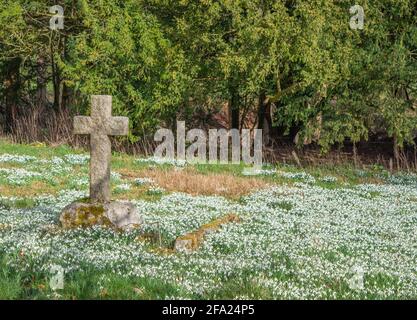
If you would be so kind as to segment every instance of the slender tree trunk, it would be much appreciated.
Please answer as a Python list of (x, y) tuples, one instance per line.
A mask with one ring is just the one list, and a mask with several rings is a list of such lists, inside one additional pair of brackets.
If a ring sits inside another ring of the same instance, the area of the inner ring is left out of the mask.
[(52, 71), (52, 75), (53, 93), (54, 97), (53, 106), (54, 110), (60, 113), (64, 110), (66, 106), (63, 106), (69, 101), (64, 101), (64, 96), (69, 92), (63, 92), (66, 90), (63, 82), (62, 73), (55, 58), (57, 54), (60, 56), (61, 60), (66, 61), (67, 59), (66, 36), (59, 36), (57, 40), (55, 47), (51, 40), (50, 55)]
[(53, 89), (54, 99), (53, 104), (54, 110), (60, 112), (62, 107), (62, 97), (63, 99), (62, 91), (63, 89), (61, 85), (61, 78), (59, 69), (56, 64), (55, 61), (54, 57), (54, 53), (51, 47), (51, 56), (52, 76)]
[(354, 164), (355, 168), (358, 168), (357, 150), (357, 146), (356, 142), (353, 142), (353, 152)]
[(262, 91), (259, 96), (258, 115), (258, 129), (262, 129), (263, 131), (263, 140), (265, 145), (269, 145), (272, 141), (272, 127), (271, 108), (271, 104), (268, 100), (264, 91)]
[(229, 120), (230, 126), (229, 124), (230, 129), (240, 129), (240, 118), (239, 114), (240, 108), (240, 98), (238, 93), (236, 87), (232, 86), (229, 91), (230, 95), (229, 108), (229, 115), (230, 119)]
[(47, 68), (45, 58), (43, 57), (39, 57), (37, 61), (36, 74), (37, 79), (36, 100), (35, 104), (38, 110), (38, 111), (42, 110), (45, 106), (47, 102), (47, 94), (46, 81), (47, 83), (46, 70)]
[[(68, 86), (67, 85), (62, 77), (61, 76), (60, 82), (61, 82), (59, 103), (60, 105), (59, 109), (65, 112), (67, 112), (73, 103), (75, 98), (73, 89)], [(62, 54), (62, 58), (64, 62), (68, 61), (68, 56), (67, 39), (65, 35), (62, 39), (62, 47), (63, 45)], [(73, 4), (74, 6), (74, 1)]]
[(397, 169), (399, 172), (400, 168), (400, 154), (399, 150), (398, 139), (396, 134), (394, 134), (393, 141), (393, 149), (394, 157), (396, 164)]
[(6, 132), (11, 132), (13, 128), (13, 124), (17, 116), (18, 108), (18, 103), (19, 91), (21, 86), (20, 75), (20, 70), (21, 58), (15, 58), (6, 64), (4, 85), (5, 91), (5, 128)]
[[(53, 106), (56, 111), (60, 112), (62, 111), (63, 89), (63, 85), (62, 87), (61, 82), (60, 75), (57, 73), (53, 76), (53, 83), (54, 99)], [(56, 70), (55, 68), (55, 72), (58, 72)]]
[(73, 90), (64, 83), (63, 82), (62, 89), (62, 110), (64, 111), (68, 111), (72, 104), (73, 104), (74, 94)]

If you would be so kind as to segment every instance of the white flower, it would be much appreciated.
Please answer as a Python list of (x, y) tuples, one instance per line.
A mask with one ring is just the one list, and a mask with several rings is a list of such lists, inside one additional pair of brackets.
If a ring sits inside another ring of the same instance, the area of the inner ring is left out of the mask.
[(153, 186), (151, 187), (147, 190), (147, 192), (148, 194), (153, 195), (160, 195), (164, 193), (165, 191), (166, 190), (162, 188), (157, 186)]
[(247, 176), (251, 176), (266, 175), (264, 176), (272, 175), (276, 174), (276, 170), (272, 169), (253, 168), (246, 168), (242, 171), (242, 175)]
[(117, 185), (115, 189), (117, 189), (115, 190), (121, 192), (125, 191), (129, 191), (131, 189), (131, 185), (129, 184), (120, 184), (118, 185)]
[(335, 177), (331, 176), (326, 176), (322, 178), (321, 177), (320, 181), (329, 183), (333, 183), (338, 181), (339, 180)]
[(71, 164), (72, 165), (83, 165), (89, 162), (90, 157), (89, 155), (77, 154), (70, 154), (64, 156), (65, 161)]
[[(149, 201), (139, 199), (133, 202), (145, 220), (139, 231), (123, 233), (100, 227), (86, 229), (60, 230), (57, 219), (62, 209), (70, 203), (88, 196), (88, 191), (65, 189), (55, 195), (45, 195), (28, 199), (24, 198), (0, 196), (0, 253), (12, 257), (19, 252), (25, 259), (7, 261), (10, 267), (22, 272), (30, 271), (48, 273), (51, 265), (61, 265), (68, 276), (77, 271), (93, 270), (103, 274), (113, 273), (128, 278), (144, 278), (159, 281), (175, 288), (166, 298), (218, 297), (225, 283), (236, 284), (237, 288), (244, 282), (249, 287), (262, 289), (250, 291), (237, 289), (232, 295), (239, 299), (340, 299), (414, 299), (417, 295), (417, 271), (416, 267), (417, 247), (417, 190), (413, 175), (402, 174), (385, 177), (386, 184), (368, 184), (330, 189), (311, 184), (314, 178), (306, 172), (280, 173), (276, 175), (300, 181), (291, 184), (264, 188), (235, 201), (216, 196), (193, 196), (182, 193), (165, 194), (164, 190), (155, 186), (150, 187), (162, 197)], [(69, 162), (32, 160), (24, 163), (26, 169), (0, 169), (1, 182), (11, 185), (17, 181), (28, 185), (32, 179), (57, 179), (70, 176), (71, 186), (80, 180), (86, 181), (86, 176), (71, 177), (67, 170)], [(169, 249), (177, 237), (199, 229), (203, 225), (231, 213), (239, 215), (241, 223), (230, 223), (207, 235), (198, 250), (188, 255), (179, 253), (161, 254), (151, 248), (160, 243)], [(150, 244), (136, 240), (139, 234), (149, 234), (158, 236), (157, 244)], [(99, 283), (105, 287), (109, 280), (102, 278)], [(30, 201), (30, 206), (22, 208), (26, 201)], [(353, 271), (352, 265), (362, 268)], [(120, 174), (112, 177), (121, 179)]]
[(135, 184), (140, 186), (142, 185), (149, 184), (153, 184), (154, 182), (154, 180), (150, 178), (145, 177), (143, 178), (138, 178), (134, 180)]
[(4, 154), (0, 155), (0, 163), (20, 163), (22, 164), (30, 162), (37, 160), (37, 158), (33, 156), (25, 155), (15, 155), (7, 154)]

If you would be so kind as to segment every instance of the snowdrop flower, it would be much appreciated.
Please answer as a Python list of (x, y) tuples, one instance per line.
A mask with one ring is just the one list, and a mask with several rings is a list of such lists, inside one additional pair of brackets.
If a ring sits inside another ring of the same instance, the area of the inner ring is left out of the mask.
[(153, 184), (154, 182), (154, 180), (150, 178), (144, 177), (146, 178), (138, 178), (134, 180), (135, 184), (139, 186), (147, 184)]
[(91, 156), (87, 155), (74, 154), (70, 154), (65, 156), (64, 157), (65, 161), (72, 165), (84, 165), (89, 162)]
[(338, 181), (339, 180), (335, 177), (331, 176), (326, 176), (322, 178), (321, 177), (320, 181), (329, 183), (333, 183)]
[(4, 154), (0, 155), (0, 163), (20, 163), (22, 164), (30, 162), (37, 160), (37, 158), (33, 156), (23, 155), (15, 155), (7, 154)]
[(131, 185), (129, 184), (120, 184), (116, 186), (115, 189), (115, 190), (120, 192), (129, 191), (131, 189)]
[[(416, 267), (417, 247), (417, 186), (412, 175), (403, 174), (387, 177), (382, 184), (363, 184), (333, 189), (323, 188), (312, 183), (316, 179), (307, 173), (280, 173), (276, 174), (296, 181), (290, 185), (280, 185), (257, 190), (235, 202), (220, 196), (193, 196), (182, 193), (165, 194), (163, 189), (153, 186), (149, 190), (158, 190), (160, 197), (151, 201), (140, 199), (132, 201), (144, 217), (144, 223), (139, 231), (122, 233), (100, 227), (86, 229), (60, 230), (57, 219), (62, 209), (70, 203), (88, 196), (88, 190), (65, 189), (54, 195), (44, 195), (31, 198), (30, 208), (18, 208), (27, 198), (0, 196), (0, 251), (11, 256), (17, 252), (22, 253), (29, 265), (11, 259), (10, 264), (15, 270), (49, 272), (51, 265), (61, 265), (68, 275), (77, 271), (94, 270), (98, 273), (113, 273), (125, 277), (151, 278), (171, 285), (179, 290), (170, 293), (168, 297), (189, 298), (206, 295), (215, 297), (225, 282), (244, 281), (271, 299), (359, 299), (364, 297), (375, 299), (414, 299), (417, 295), (417, 271)], [(136, 240), (143, 233), (159, 235), (164, 248), (170, 248), (177, 238), (230, 213), (234, 213), (242, 219), (239, 223), (230, 223), (207, 235), (199, 248), (191, 254), (161, 254), (149, 243)], [(48, 178), (56, 179), (66, 174), (68, 163), (64, 157), (64, 165), (57, 161), (39, 165), (38, 160), (25, 162), (25, 169), (0, 169), (0, 178), (11, 185), (19, 180), (22, 184), (30, 183), (31, 179), (43, 179), (48, 172)], [(254, 293), (236, 292), (236, 298), (246, 299), (259, 298)], [(79, 176), (72, 179), (72, 183), (89, 177)], [(352, 271), (351, 266), (361, 266), (360, 270)], [(103, 278), (101, 282), (104, 287), (108, 281)]]

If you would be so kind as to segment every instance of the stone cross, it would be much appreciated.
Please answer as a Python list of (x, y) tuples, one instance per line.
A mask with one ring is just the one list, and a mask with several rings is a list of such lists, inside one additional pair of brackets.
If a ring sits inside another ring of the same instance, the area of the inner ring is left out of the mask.
[(126, 117), (112, 117), (112, 96), (97, 95), (92, 97), (91, 117), (81, 116), (74, 117), (74, 134), (86, 135), (90, 135), (90, 151), (91, 155), (90, 160), (90, 200), (94, 203), (105, 203), (110, 201), (110, 176), (111, 154), (111, 142), (109, 136), (120, 136), (128, 134), (128, 123), (129, 119)]

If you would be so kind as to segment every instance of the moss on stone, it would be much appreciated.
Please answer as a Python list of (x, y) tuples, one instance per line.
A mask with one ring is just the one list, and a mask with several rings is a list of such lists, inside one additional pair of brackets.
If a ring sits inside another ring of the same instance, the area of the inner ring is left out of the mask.
[(77, 201), (68, 206), (61, 211), (60, 221), (63, 228), (65, 229), (82, 227), (85, 228), (97, 225), (108, 227), (120, 232), (139, 228), (143, 223), (143, 222), (135, 206), (130, 203), (114, 202), (102, 203), (84, 203)]
[(101, 225), (111, 227), (112, 225), (111, 221), (104, 215), (104, 207), (101, 205), (89, 205), (81, 205), (75, 209), (74, 214), (68, 211), (63, 213), (61, 221), (64, 228), (73, 228), (84, 227), (82, 228), (90, 227), (96, 225)]
[(7, 224), (0, 223), (0, 231), (4, 231), (9, 230), (11, 229), (11, 225)]
[(89, 204), (91, 203), (91, 199), (89, 197), (85, 197), (87, 198), (84, 198), (77, 200), (77, 202), (82, 203)]
[(224, 225), (230, 223), (237, 223), (241, 221), (241, 220), (237, 215), (233, 214), (229, 214), (223, 217), (213, 220), (213, 221), (202, 226), (197, 230), (177, 238), (175, 244), (175, 248), (180, 247), (189, 251), (193, 251), (197, 249), (201, 244), (207, 234), (214, 232), (220, 229)]

